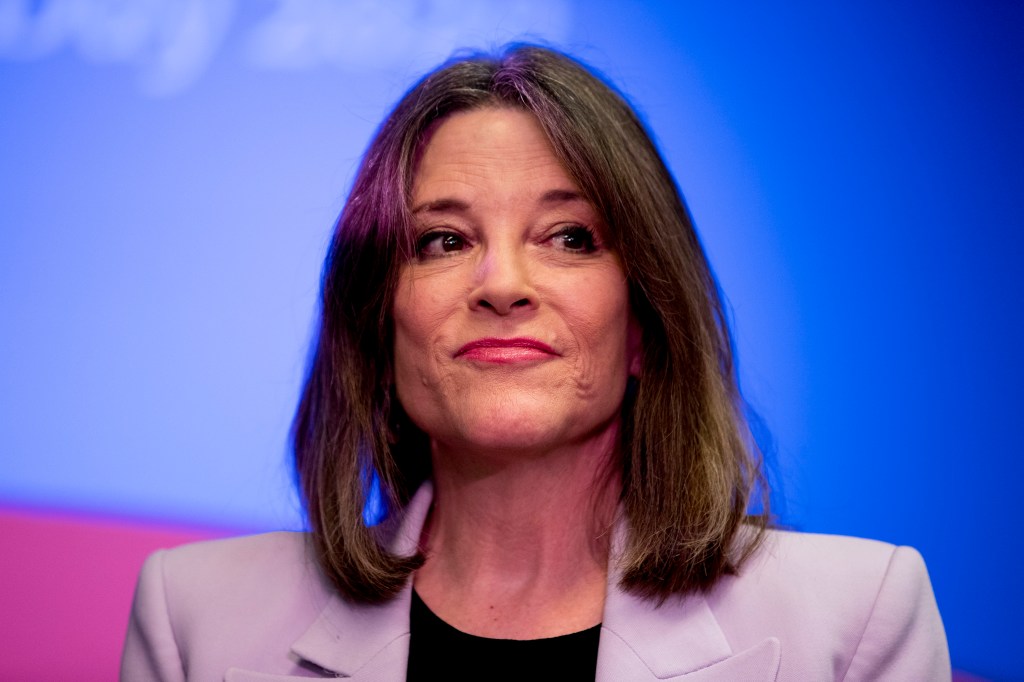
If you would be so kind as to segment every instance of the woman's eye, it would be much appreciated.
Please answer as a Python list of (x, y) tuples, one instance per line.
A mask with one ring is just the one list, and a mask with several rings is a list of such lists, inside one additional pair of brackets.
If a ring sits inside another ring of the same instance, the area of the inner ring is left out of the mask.
[(417, 246), (417, 254), (422, 258), (440, 257), (449, 253), (461, 251), (467, 246), (465, 239), (456, 233), (448, 232), (431, 232), (422, 236), (419, 240)]
[(584, 253), (593, 253), (597, 248), (593, 232), (588, 228), (576, 225), (567, 227), (561, 230), (554, 236), (554, 240), (564, 249), (566, 250)]

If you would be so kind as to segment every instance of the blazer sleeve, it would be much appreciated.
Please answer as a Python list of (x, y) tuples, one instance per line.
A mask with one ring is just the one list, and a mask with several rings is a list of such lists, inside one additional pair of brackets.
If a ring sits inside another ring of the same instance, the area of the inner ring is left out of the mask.
[(951, 666), (945, 633), (923, 558), (914, 548), (898, 546), (893, 552), (867, 623), (844, 679), (851, 682), (865, 680), (914, 680), (947, 681), (951, 680)]
[(166, 597), (163, 570), (164, 550), (160, 550), (149, 557), (142, 568), (136, 589), (121, 662), (120, 675), (121, 682), (185, 682), (185, 673), (172, 625)]

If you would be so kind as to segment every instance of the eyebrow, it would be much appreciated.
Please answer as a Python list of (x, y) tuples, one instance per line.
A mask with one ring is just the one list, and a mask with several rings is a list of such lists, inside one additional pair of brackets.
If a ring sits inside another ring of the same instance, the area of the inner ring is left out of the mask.
[(546, 204), (550, 204), (565, 203), (579, 201), (586, 201), (582, 194), (575, 190), (555, 189), (549, 191), (542, 195), (540, 202)]
[(433, 212), (437, 213), (444, 212), (465, 212), (469, 210), (469, 204), (463, 201), (452, 198), (444, 198), (433, 201), (426, 202), (415, 207), (411, 212), (415, 215), (424, 212)]
[[(470, 209), (469, 204), (459, 199), (453, 198), (443, 198), (423, 203), (413, 208), (412, 213), (414, 215), (425, 212), (432, 213), (442, 213), (446, 212), (463, 213)], [(539, 204), (555, 204), (575, 202), (587, 200), (577, 191), (564, 189), (554, 189), (546, 192), (540, 197)]]

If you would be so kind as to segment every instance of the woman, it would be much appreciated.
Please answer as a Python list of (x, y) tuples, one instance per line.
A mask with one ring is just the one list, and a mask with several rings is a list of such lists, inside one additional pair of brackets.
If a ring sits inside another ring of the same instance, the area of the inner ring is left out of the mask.
[[(870, 541), (765, 530), (766, 512), (749, 518), (748, 507), (768, 503), (758, 453), (748, 431), (716, 284), (676, 185), (636, 115), (618, 94), (569, 57), (541, 47), (516, 46), (497, 57), (472, 57), (444, 65), (410, 90), (383, 124), (367, 153), (331, 243), (324, 274), (321, 330), (294, 427), (296, 463), (312, 534), (275, 534), (189, 546), (153, 555), (142, 571), (123, 659), (123, 678), (265, 680), (338, 675), (360, 680), (478, 678), (757, 680), (949, 679), (944, 633), (923, 563), (916, 551)], [(364, 522), (369, 500), (380, 497), (380, 523)]]

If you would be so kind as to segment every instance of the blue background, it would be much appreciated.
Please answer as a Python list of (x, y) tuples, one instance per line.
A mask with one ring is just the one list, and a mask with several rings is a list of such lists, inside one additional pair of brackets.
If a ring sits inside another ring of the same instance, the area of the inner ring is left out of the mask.
[(928, 562), (956, 666), (991, 678), (1024, 679), (1017, 646), (1024, 637), (1021, 534), (1014, 514), (1021, 475), (1022, 277), (1016, 267), (1024, 255), (1024, 5), (1017, 3), (792, 3), (768, 9), (760, 4), (599, 2), (358, 2), (318, 0), (113, 3), (101, 1), (0, 2), (0, 502), (253, 530), (302, 525), (287, 465), (287, 431), (305, 363), (321, 263), (330, 229), (371, 132), (413, 79), (461, 46), (487, 47), (523, 37), (552, 41), (599, 68), (631, 96), (654, 132), (684, 191), (733, 310), (744, 388), (775, 438), (776, 508), (782, 521), (802, 529), (874, 537), (919, 548)]

